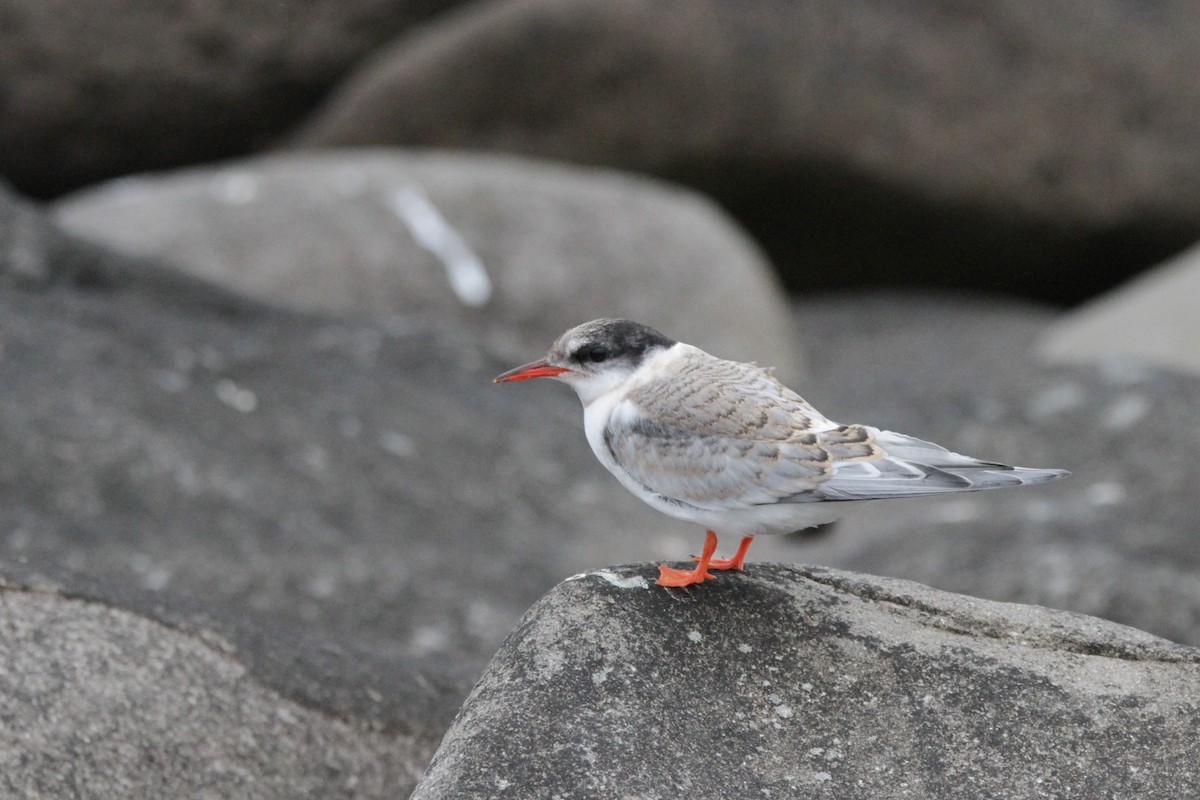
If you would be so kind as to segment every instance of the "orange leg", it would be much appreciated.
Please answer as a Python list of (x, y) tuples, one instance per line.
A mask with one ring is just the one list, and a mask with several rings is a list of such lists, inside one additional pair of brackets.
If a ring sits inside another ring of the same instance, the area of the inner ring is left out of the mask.
[[(733, 570), (742, 571), (745, 555), (750, 545), (753, 540), (753, 536), (747, 536), (742, 539), (736, 552), (732, 558), (722, 559), (709, 559), (708, 568), (714, 570)], [(699, 560), (696, 556), (692, 560)]]
[(659, 565), (660, 574), (656, 582), (659, 586), (680, 587), (700, 583), (713, 577), (708, 571), (708, 567), (717, 545), (717, 537), (713, 531), (707, 531), (704, 548), (701, 556), (697, 558), (698, 563), (693, 570), (683, 570)]

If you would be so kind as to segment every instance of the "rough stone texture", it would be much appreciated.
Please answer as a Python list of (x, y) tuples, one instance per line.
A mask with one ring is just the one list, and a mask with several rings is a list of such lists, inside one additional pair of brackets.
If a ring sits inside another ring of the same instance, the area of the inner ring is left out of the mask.
[(369, 60), (295, 136), (301, 146), (395, 143), (506, 150), (646, 171), (705, 189), (724, 204), (765, 243), (793, 289), (861, 284), (972, 286), (1064, 301), (1081, 299), (1186, 245), (1200, 225), (1200, 86), (1187, 77), (1200, 73), (1200, 12), (1185, 0), (1132, 5), (1122, 0), (1056, 0), (1035, 6), (988, 0), (950, 6), (834, 0), (808, 3), (632, 0), (494, 0), (442, 17)]
[(304, 114), (366, 53), (422, 19), (455, 4), (452, 0), (323, 0), (298, 3), (252, 0), (229, 3), (162, 3), (139, 0), (9, 0), (0, 7), (0, 172), (28, 193), (45, 196), (119, 174), (243, 153), (274, 138)]
[[(798, 375), (800, 359), (787, 308), (770, 269), (754, 244), (707, 200), (691, 192), (609, 171), (574, 169), (524, 159), (377, 151), (259, 158), (225, 166), (122, 181), (74, 196), (56, 204), (58, 221), (76, 233), (130, 252), (164, 258), (192, 273), (275, 302), (350, 314), (411, 313), (476, 332), (509, 359), (528, 360), (541, 355), (561, 332), (588, 319), (609, 316), (649, 320), (679, 338), (728, 356), (777, 366), (782, 376)], [(395, 207), (395, 197), (414, 188), (423, 192), (481, 260), (494, 285), (492, 300), (482, 309), (468, 307), (455, 296), (441, 260), (420, 244)]]
[(489, 384), (501, 366), (469, 342), (422, 328), (400, 329), (259, 314), (236, 316), (149, 299), (135, 291), (112, 293), (62, 287), (38, 293), (0, 291), (4, 346), (0, 377), (0, 555), (68, 567), (115, 583), (200, 597), (220, 607), (244, 609), (270, 625), (375, 653), (463, 659), (477, 668), (521, 613), (563, 575), (610, 560), (623, 541), (639, 552), (638, 503), (597, 467), (580, 431), (578, 402), (562, 393), (507, 392)]
[(960, 452), (1022, 465), (1066, 467), (1072, 478), (1046, 487), (870, 504), (855, 509), (827, 536), (797, 541), (782, 559), (826, 564), (856, 571), (887, 574), (982, 597), (1069, 609), (1125, 623), (1177, 641), (1200, 646), (1200, 557), (1194, 501), (1200, 470), (1194, 455), (1200, 448), (1200, 381), (1127, 362), (1111, 362), (1092, 367), (1046, 368), (1032, 355), (1034, 344), (1056, 317), (1044, 309), (992, 300), (912, 295), (882, 295), (810, 301), (797, 305), (797, 319), (805, 340), (823, 343), (811, 353), (811, 379), (798, 388), (822, 410), (840, 421), (867, 421), (935, 441)]
[[(577, 401), (561, 386), (492, 387), (489, 379), (507, 363), (469, 335), (410, 316), (335, 319), (265, 307), (148, 261), (120, 256), (61, 234), (32, 207), (0, 193), (0, 500), (0, 557), (6, 586), (98, 605), (212, 643), (246, 671), (246, 692), (293, 703), (326, 720), (338, 718), (355, 730), (382, 731), (408, 749), (377, 769), (419, 763), (462, 693), (463, 678), (480, 667), (521, 613), (563, 576), (617, 560), (676, 559), (698, 544), (699, 531), (646, 509), (602, 471), (583, 441)], [(1188, 505), (1195, 488), (1195, 381), (1133, 368), (1044, 370), (1027, 355), (1049, 313), (945, 298), (905, 297), (809, 302), (796, 315), (807, 337), (819, 342), (812, 380), (796, 386), (834, 418), (875, 422), (982, 456), (1074, 469), (1074, 479), (1051, 486), (964, 499), (881, 503), (816, 539), (763, 538), (751, 559), (870, 564), (878, 572), (925, 575), (979, 593), (1093, 610), (1183, 641), (1200, 642), (1200, 584)], [(1120, 739), (1152, 704), (1119, 710), (1110, 738), (1066, 739), (1103, 780), (1111, 762), (1139, 767), (1129, 782), (1171, 773), (1145, 754), (1149, 737)], [(1027, 687), (993, 677), (962, 688), (1015, 687), (999, 721), (1023, 732), (1052, 686)], [(944, 771), (936, 753), (913, 750), (911, 775)], [(841, 776), (816, 754), (811, 772), (819, 790)], [(621, 677), (598, 663), (581, 686), (597, 686)], [(921, 662), (933, 690), (956, 680)], [(912, 705), (912, 719), (936, 731), (923, 706)], [(1074, 780), (1075, 767), (1065, 767), (1044, 780)], [(277, 778), (306, 786), (312, 771)], [(651, 733), (673, 720), (648, 713)], [(362, 753), (384, 740), (361, 735)], [(1106, 757), (1119, 744), (1129, 762)], [(169, 630), (155, 647), (177, 646)], [(982, 737), (993, 753), (1010, 746)], [(733, 631), (750, 623), (731, 614)], [(102, 639), (87, 645), (117, 652)]]
[(1093, 362), (1120, 358), (1135, 359), (1194, 375), (1200, 374), (1200, 247), (1194, 247), (1173, 260), (1121, 287), (1074, 310), (1046, 331), (1039, 344), (1039, 351), (1045, 359), (1053, 363)]
[(354, 720), (340, 718), (289, 699), (261, 683), (228, 643), (211, 632), (178, 630), (122, 608), (71, 598), (45, 587), (26, 589), (5, 585), (0, 590), (0, 758), (0, 794), (6, 797), (105, 798), (199, 797), (314, 798), (392, 798), (409, 793), (429, 755), (430, 742)]
[(1179, 797), (1200, 793), (1194, 734), (1200, 719), (1200, 652), (1098, 619), (1044, 609), (986, 602), (909, 583), (813, 567), (755, 564), (743, 575), (727, 574), (688, 593), (649, 586), (655, 572), (645, 567), (617, 568), (563, 583), (531, 609), (489, 665), (440, 747), (413, 800), (488, 798), (744, 798)]
[[(4, 376), (5, 455), (0, 482), (7, 517), (0, 526), (0, 615), (8, 644), (13, 631), (47, 630), (46, 614), (61, 616), (57, 629), (70, 639), (20, 641), (20, 657), (2, 657), (0, 717), (11, 722), (0, 736), (0, 758), (21, 763), (22, 769), (0, 768), (0, 784), (14, 796), (161, 797), (155, 786), (198, 787), (194, 796), (235, 797), (248, 781), (262, 797), (335, 796), (392, 797), (411, 788), (466, 691), (485, 652), (459, 662), (423, 657), (383, 639), (326, 636), (328, 630), (257, 615), (227, 589), (255, 580), (231, 569), (217, 588), (174, 580), (172, 558), (205, 560), (205, 542), (218, 558), (199, 572), (213, 574), (244, 558), (248, 543), (210, 535), (204, 515), (188, 516), (200, 504), (186, 454), (188, 434), (160, 430), (175, 427), (222, 447), (210, 431), (222, 421), (159, 405), (142, 391), (158, 377), (157, 393), (178, 390), (166, 373), (140, 374), (145, 347), (165, 330), (206, 335), (184, 319), (245, 331), (239, 324), (270, 312), (216, 287), (74, 239), (56, 230), (36, 207), (0, 190), (0, 371)], [(194, 664), (167, 663), (157, 678), (129, 665), (132, 638), (149, 653), (172, 653), (188, 663), (203, 644), (223, 659), (216, 665), (202, 652)], [(178, 477), (192, 490), (148, 477), (165, 468), (170, 441), (181, 446)], [(195, 706), (179, 729), (162, 735), (179, 691)], [(333, 737), (327, 770), (310, 759)], [(137, 709), (119, 720), (102, 716), (126, 701)], [(111, 622), (111, 635), (93, 636), (95, 614)], [(256, 709), (277, 708), (284, 725), (266, 723)], [(246, 446), (225, 441), (226, 455), (236, 460)], [(252, 753), (245, 749), (264, 735), (273, 740)], [(29, 594), (42, 605), (6, 598)], [(153, 515), (140, 513), (160, 500), (164, 503)], [(23, 669), (26, 655), (43, 670)], [(211, 747), (201, 733), (223, 737)], [(95, 565), (95, 576), (76, 572)], [(294, 583), (274, 591), (298, 591)]]
[[(524, 610), (564, 576), (616, 560), (680, 557), (693, 548), (701, 532), (662, 518), (619, 486), (596, 462), (583, 437), (579, 403), (565, 386), (492, 386), (491, 378), (510, 365), (471, 337), (399, 315), (380, 321), (337, 320), (280, 311), (223, 295), (194, 279), (111, 257), (104, 268), (79, 279), (0, 289), (0, 557), (87, 573), (109, 584), (202, 599), (215, 608), (249, 615), (266, 626), (368, 659), (427, 659), (477, 672)], [(112, 278), (110, 265), (120, 265), (129, 279)]]

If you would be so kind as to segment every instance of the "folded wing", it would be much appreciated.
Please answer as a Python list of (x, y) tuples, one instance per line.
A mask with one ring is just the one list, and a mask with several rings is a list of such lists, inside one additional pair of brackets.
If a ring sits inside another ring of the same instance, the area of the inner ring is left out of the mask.
[(658, 495), (704, 509), (729, 510), (764, 504), (864, 500), (972, 491), (1041, 483), (1067, 475), (1064, 470), (1019, 468), (973, 459), (919, 439), (863, 425), (837, 425), (822, 416), (806, 402), (757, 367), (713, 359), (699, 375), (652, 383), (632, 392), (611, 414), (604, 441), (615, 462), (635, 481)]
[(817, 493), (823, 500), (861, 500), (985, 490), (1004, 487), (1039, 484), (1067, 476), (1069, 472), (1059, 469), (1031, 469), (984, 461), (958, 454), (932, 443), (901, 434), (860, 426), (850, 427), (864, 427), (881, 452), (881, 457), (873, 459), (835, 460), (832, 474), (822, 484)]

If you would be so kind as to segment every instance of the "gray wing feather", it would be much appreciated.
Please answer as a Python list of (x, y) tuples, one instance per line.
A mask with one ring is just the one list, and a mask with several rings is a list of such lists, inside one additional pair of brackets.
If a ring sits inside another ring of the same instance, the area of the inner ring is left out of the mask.
[(839, 425), (830, 421), (764, 370), (748, 364), (717, 359), (697, 351), (669, 380), (652, 381), (630, 392), (610, 416), (603, 438), (611, 456), (629, 476), (651, 492), (702, 508), (720, 510), (767, 504), (841, 500), (862, 500), (980, 490), (1045, 482), (1069, 474), (1062, 470), (1032, 470), (976, 460), (919, 439), (863, 425)]
[(831, 472), (832, 457), (818, 442), (816, 431), (833, 425), (810, 405), (767, 372), (752, 365), (717, 359), (698, 351), (667, 380), (652, 381), (632, 391), (610, 416), (604, 440), (614, 460), (636, 481), (654, 493), (702, 508), (721, 510), (776, 503), (785, 498), (813, 491)]
[(952, 452), (935, 444), (894, 432), (870, 429), (884, 454), (880, 459), (851, 462), (835, 462), (832, 474), (816, 492), (823, 500), (861, 500), (985, 490), (1012, 486), (1035, 485), (1067, 476), (1068, 471), (1057, 469), (1031, 469), (978, 460)]

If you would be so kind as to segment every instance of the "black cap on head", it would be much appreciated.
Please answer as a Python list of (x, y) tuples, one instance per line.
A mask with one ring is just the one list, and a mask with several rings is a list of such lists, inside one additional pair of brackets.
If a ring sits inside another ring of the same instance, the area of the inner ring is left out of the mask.
[(635, 365), (641, 362), (646, 353), (655, 349), (671, 347), (676, 342), (658, 331), (640, 323), (622, 319), (599, 319), (579, 326), (564, 334), (559, 343), (566, 359), (580, 365), (595, 364), (611, 360), (622, 360)]

